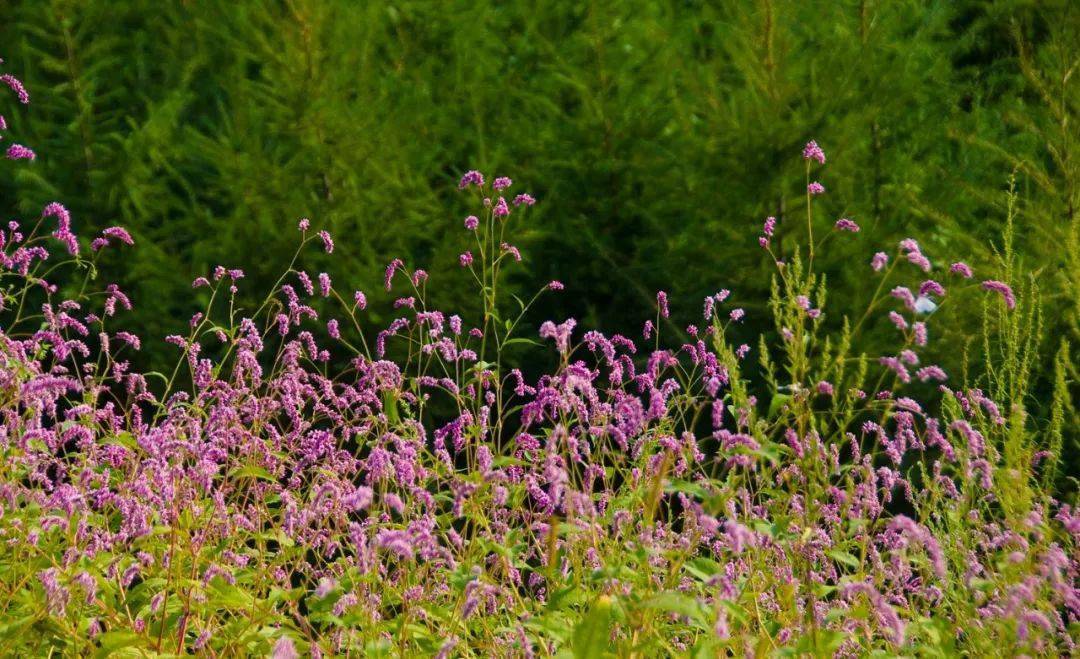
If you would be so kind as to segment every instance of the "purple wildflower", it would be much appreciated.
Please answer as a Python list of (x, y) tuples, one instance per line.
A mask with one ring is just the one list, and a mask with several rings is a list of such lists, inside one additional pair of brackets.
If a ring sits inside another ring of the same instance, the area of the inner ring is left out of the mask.
[(805, 160), (814, 160), (821, 164), (825, 164), (826, 160), (824, 152), (814, 140), (810, 140), (803, 149), (802, 155)]
[(30, 99), (29, 95), (22, 82), (10, 74), (0, 75), (0, 81), (6, 85), (15, 92), (20, 103), (25, 105), (29, 103)]
[(951, 264), (950, 268), (950, 272), (959, 275), (964, 278), (973, 278), (973, 272), (970, 266), (963, 262), (956, 262)]
[(297, 651), (291, 638), (283, 635), (278, 640), (273, 646), (271, 654), (272, 659), (299, 659), (300, 655)]
[(330, 235), (327, 231), (323, 230), (318, 233), (318, 235), (323, 243), (325, 252), (329, 254), (334, 251), (334, 243)]
[(1002, 281), (994, 280), (987, 280), (982, 282), (982, 289), (1000, 294), (1008, 309), (1013, 310), (1016, 305), (1016, 300), (1013, 292), (1010, 286)]
[(6, 155), (7, 158), (13, 160), (18, 160), (23, 159), (32, 161), (36, 159), (36, 155), (34, 151), (20, 144), (11, 144), (7, 150)]
[(464, 189), (470, 185), (474, 185), (480, 187), (484, 185), (484, 178), (482, 174), (475, 170), (467, 171), (462, 177), (459, 182), (459, 189)]
[(935, 295), (941, 297), (945, 296), (946, 292), (943, 286), (934, 280), (926, 280), (921, 285), (919, 289), (919, 295), (922, 296)]
[(666, 291), (657, 291), (656, 297), (659, 313), (661, 317), (668, 318), (669, 314), (668, 297)]

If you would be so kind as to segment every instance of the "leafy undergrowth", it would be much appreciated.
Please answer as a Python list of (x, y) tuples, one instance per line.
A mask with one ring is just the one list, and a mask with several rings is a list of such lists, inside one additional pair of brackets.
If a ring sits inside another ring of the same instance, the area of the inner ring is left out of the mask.
[[(572, 319), (543, 322), (536, 337), (519, 335), (533, 301), (500, 299), (499, 282), (523, 257), (509, 241), (535, 201), (505, 179), (467, 172), (459, 187), (476, 197), (477, 215), (463, 220), (472, 247), (459, 258), (464, 276), (475, 279), (483, 313), (471, 320), (428, 307), (427, 273), (394, 260), (384, 276), (399, 318), (376, 334), (365, 326), (366, 295), (299, 269), (304, 250), (335, 248), (331, 237), (300, 220), (297, 256), (259, 308), (242, 310), (232, 303), (244, 273), (221, 266), (193, 284), (210, 298), (185, 335), (166, 338), (181, 354), (173, 371), (134, 373), (124, 360), (143, 340), (116, 326), (132, 302), (117, 286), (95, 289), (96, 263), (134, 242), (119, 226), (87, 241), (74, 235), (68, 210), (54, 202), (26, 227), (14, 220), (3, 233), (3, 315), (0, 349), (0, 655), (421, 656), (894, 655), (1071, 654), (1080, 608), (1075, 555), (1080, 518), (1049, 491), (1060, 453), (1061, 415), (1038, 421), (1024, 413), (1038, 322), (1036, 291), (1014, 296), (1008, 243), (1003, 280), (977, 278), (966, 263), (936, 264), (913, 239), (858, 264), (877, 291), (863, 318), (827, 323), (824, 283), (813, 272), (814, 251), (860, 232), (851, 219), (826, 222), (812, 214), (824, 153), (812, 142), (802, 154), (807, 164), (807, 224), (766, 222), (758, 242), (777, 268), (770, 302), (776, 331), (751, 344), (734, 341), (745, 313), (726, 289), (705, 300), (698, 326), (676, 329), (661, 291), (639, 338), (578, 331)], [(937, 312), (955, 296), (984, 296), (984, 319), (962, 319), (985, 338), (985, 373), (924, 362)], [(882, 356), (859, 352), (861, 331), (879, 319), (896, 326), (895, 352)], [(553, 367), (531, 378), (504, 364), (508, 350), (550, 350)], [(806, 229), (810, 249), (781, 258), (773, 248), (779, 232)], [(12, 144), (9, 159), (33, 159), (32, 150)], [(17, 79), (4, 79), (24, 103), (29, 100)], [(560, 294), (557, 280), (536, 295)]]

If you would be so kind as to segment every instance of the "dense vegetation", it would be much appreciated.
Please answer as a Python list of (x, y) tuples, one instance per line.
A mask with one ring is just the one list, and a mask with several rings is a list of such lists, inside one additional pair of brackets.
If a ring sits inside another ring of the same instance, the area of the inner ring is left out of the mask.
[[(12, 0), (0, 27), (7, 58), (35, 88), (36, 112), (7, 118), (44, 151), (36, 165), (0, 180), (0, 188), (28, 214), (58, 196), (73, 200), (72, 212), (88, 230), (122, 223), (141, 239), (143, 250), (105, 272), (136, 295), (138, 324), (156, 337), (175, 332), (192, 309), (183, 282), (225, 260), (244, 267), (251, 281), (268, 287), (291, 250), (287, 228), (297, 216), (310, 216), (339, 235), (339, 269), (359, 286), (371, 286), (380, 264), (399, 254), (424, 261), (437, 274), (453, 267), (462, 244), (442, 220), (465, 209), (448, 191), (457, 173), (467, 168), (506, 169), (543, 185), (535, 193), (559, 200), (558, 213), (540, 208), (522, 241), (537, 258), (529, 274), (507, 284), (520, 293), (557, 274), (571, 284), (571, 295), (542, 303), (543, 316), (576, 316), (611, 331), (629, 331), (634, 310), (662, 286), (679, 296), (702, 297), (721, 282), (764, 296), (762, 264), (739, 237), (763, 215), (799, 217), (802, 200), (787, 154), (813, 136), (842, 158), (830, 166), (841, 205), (829, 207), (897, 240), (912, 233), (976, 264), (991, 263), (1000, 243), (1008, 179), (1017, 174), (1018, 254), (1025, 271), (1035, 272), (1049, 308), (1050, 336), (1080, 340), (1077, 123), (1080, 10), (1069, 0), (1042, 2), (653, 2), (583, 3), (272, 1)], [(819, 267), (832, 280), (859, 281), (847, 264), (858, 252), (837, 249)], [(158, 368), (168, 352), (154, 341), (138, 363)], [(440, 294), (442, 303), (469, 304), (465, 288), (449, 285)], [(1044, 375), (1061, 344), (1041, 345)], [(948, 350), (962, 350), (967, 333), (946, 339)], [(840, 301), (849, 312), (868, 301), (857, 295)]]
[(1080, 258), (1075, 117), (1080, 18), (1071, 3), (612, 3), (604, 6), (314, 2), (63, 2), (10, 2), (1, 30), (10, 75), (0, 126), (5, 138), (0, 187), (17, 217), (4, 231), (0, 349), (0, 653), (179, 653), (550, 654), (990, 653), (1069, 654), (1077, 638), (1076, 381), (1071, 346), (1080, 336)]
[[(38, 162), (0, 183), (30, 214), (58, 195), (73, 200), (72, 212), (88, 230), (123, 223), (145, 247), (107, 274), (137, 293), (139, 323), (158, 334), (174, 332), (192, 310), (182, 283), (216, 263), (241, 261), (251, 280), (267, 286), (292, 250), (288, 230), (297, 216), (310, 216), (339, 235), (341, 267), (353, 282), (372, 286), (375, 272), (390, 256), (409, 255), (442, 272), (453, 267), (462, 243), (442, 220), (465, 209), (449, 191), (458, 173), (474, 166), (541, 182), (536, 194), (559, 201), (558, 211), (539, 209), (524, 239), (538, 259), (520, 291), (557, 273), (580, 288), (545, 310), (625, 331), (637, 321), (630, 312), (660, 287), (698, 298), (714, 288), (721, 268), (728, 282), (763, 293), (761, 263), (739, 237), (765, 215), (800, 216), (799, 170), (784, 157), (812, 137), (841, 157), (829, 165), (839, 202), (823, 202), (891, 239), (914, 233), (974, 262), (987, 262), (1000, 238), (1008, 176), (1017, 172), (1019, 252), (1055, 305), (1054, 322), (1076, 331), (1076, 246), (1069, 238), (1077, 204), (1075, 63), (1080, 49), (1080, 13), (1072, 2), (777, 2), (463, 3), (311, 1), (266, 2), (121, 0), (14, 0), (6, 5), (0, 36), (7, 59), (35, 89), (35, 112), (7, 118), (43, 152)], [(840, 250), (821, 265), (830, 278), (858, 278), (842, 268), (857, 252)]]

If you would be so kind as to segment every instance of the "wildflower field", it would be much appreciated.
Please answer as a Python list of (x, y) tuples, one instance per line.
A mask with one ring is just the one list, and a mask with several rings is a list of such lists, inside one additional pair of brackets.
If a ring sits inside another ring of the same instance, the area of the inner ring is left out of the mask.
[[(756, 283), (740, 289), (718, 243), (703, 299), (651, 289), (640, 305), (618, 309), (619, 321), (548, 315), (564, 296), (589, 296), (590, 283), (559, 276), (556, 261), (532, 255), (538, 213), (559, 214), (559, 189), (515, 172), (468, 169), (443, 178), (447, 205), (426, 220), (457, 256), (428, 264), (416, 252), (387, 257), (376, 286), (350, 281), (350, 244), (360, 240), (309, 214), (276, 229), (292, 246), (269, 282), (245, 275), (246, 264), (267, 269), (254, 228), (247, 249), (182, 283), (183, 320), (164, 336), (139, 321), (140, 298), (109, 276), (137, 263), (141, 232), (117, 225), (86, 230), (59, 187), (49, 202), (8, 198), (0, 234), (0, 656), (143, 657), (475, 657), (1072, 656), (1080, 639), (1080, 525), (1071, 442), (1076, 438), (1075, 378), (1060, 300), (1080, 299), (1075, 290), (1042, 291), (1050, 261), (1030, 258), (1023, 168), (1002, 171), (998, 230), (977, 260), (931, 231), (896, 237), (844, 209), (843, 150), (802, 138), (780, 156), (792, 191), (781, 211), (740, 220), (737, 253), (751, 253)], [(8, 61), (0, 73), (3, 176), (36, 186), (49, 151), (18, 130), (35, 111), (36, 90)]]

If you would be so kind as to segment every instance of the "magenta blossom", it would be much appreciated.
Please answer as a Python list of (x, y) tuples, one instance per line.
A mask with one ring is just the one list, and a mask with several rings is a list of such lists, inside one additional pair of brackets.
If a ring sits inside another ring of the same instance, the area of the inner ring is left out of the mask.
[(474, 170), (470, 170), (463, 175), (459, 182), (459, 189), (463, 189), (471, 185), (474, 185), (480, 187), (484, 185), (484, 176), (478, 171)]
[(6, 155), (7, 158), (13, 160), (36, 160), (36, 155), (34, 151), (20, 144), (11, 144), (7, 150)]
[(1016, 305), (1016, 300), (1013, 292), (1010, 286), (1003, 282), (996, 280), (987, 280), (981, 283), (983, 289), (989, 291), (996, 292), (1000, 294), (1008, 309), (1013, 310)]
[(826, 160), (826, 157), (823, 151), (819, 146), (815, 140), (810, 140), (803, 149), (802, 155), (805, 160), (814, 160), (821, 164), (825, 164)]
[(0, 75), (0, 81), (6, 85), (15, 92), (18, 99), (21, 104), (29, 104), (30, 100), (29, 94), (20, 80), (9, 74)]
[(964, 278), (969, 278), (973, 277), (973, 271), (965, 262), (956, 262), (950, 265), (950, 272), (959, 275)]

